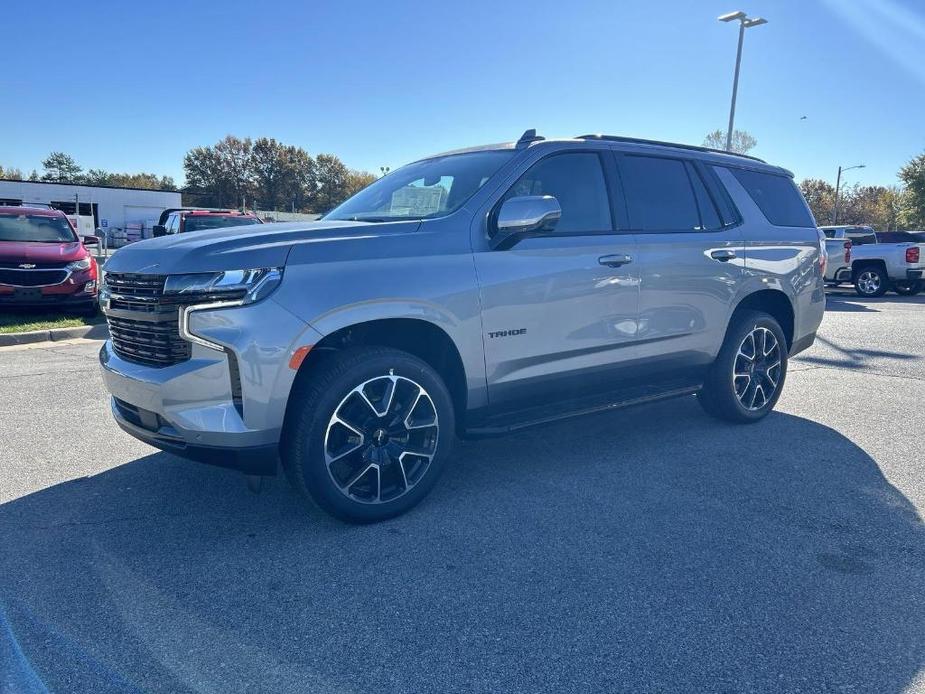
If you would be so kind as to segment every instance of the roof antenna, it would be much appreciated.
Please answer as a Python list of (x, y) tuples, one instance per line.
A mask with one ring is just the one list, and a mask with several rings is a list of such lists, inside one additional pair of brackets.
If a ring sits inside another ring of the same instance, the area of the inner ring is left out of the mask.
[(516, 148), (523, 148), (529, 145), (531, 142), (544, 140), (545, 138), (536, 134), (536, 128), (532, 128), (525, 131), (516, 144)]

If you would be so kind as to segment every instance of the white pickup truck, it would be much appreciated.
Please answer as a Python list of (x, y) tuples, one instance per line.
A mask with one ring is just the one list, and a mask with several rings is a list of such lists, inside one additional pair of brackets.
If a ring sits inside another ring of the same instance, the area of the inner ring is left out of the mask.
[(891, 289), (898, 294), (906, 296), (917, 294), (923, 287), (923, 275), (925, 271), (925, 243), (920, 242), (911, 233), (902, 231), (878, 232), (868, 226), (824, 226), (819, 229), (825, 234), (829, 256), (825, 281), (835, 285), (845, 282), (853, 282), (857, 293), (863, 297), (879, 297)]

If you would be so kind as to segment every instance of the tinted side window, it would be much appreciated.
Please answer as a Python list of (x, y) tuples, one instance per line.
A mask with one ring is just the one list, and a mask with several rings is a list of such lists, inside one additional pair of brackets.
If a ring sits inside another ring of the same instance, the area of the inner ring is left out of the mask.
[(561, 217), (555, 228), (556, 232), (576, 233), (613, 230), (608, 194), (600, 158), (596, 153), (582, 152), (553, 155), (536, 163), (515, 183), (505, 196), (505, 199), (516, 196), (551, 195), (557, 199), (562, 211)]
[(901, 243), (916, 242), (916, 239), (914, 235), (908, 232), (898, 231), (891, 232), (877, 232), (876, 235), (878, 243)]
[(695, 194), (684, 162), (674, 159), (627, 155), (621, 158), (621, 170), (631, 227), (635, 229), (650, 231), (691, 231), (699, 229), (701, 225)]
[(852, 241), (852, 245), (864, 245), (875, 244), (877, 241), (874, 233), (862, 233), (848, 231), (845, 237)]
[(778, 226), (807, 227), (814, 227), (815, 223), (792, 179), (785, 176), (739, 169), (731, 169), (732, 173), (745, 189), (771, 224)]
[(698, 171), (692, 165), (688, 163), (687, 168), (694, 191), (701, 218), (701, 227), (705, 230), (718, 230), (723, 228), (723, 224), (721, 221), (715, 205)]

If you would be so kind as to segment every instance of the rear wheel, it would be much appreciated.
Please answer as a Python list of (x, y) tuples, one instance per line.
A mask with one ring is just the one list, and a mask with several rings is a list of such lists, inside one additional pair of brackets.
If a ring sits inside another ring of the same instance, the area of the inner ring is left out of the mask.
[(887, 275), (882, 267), (870, 265), (861, 268), (857, 271), (854, 282), (856, 293), (860, 296), (868, 298), (875, 297), (879, 297), (886, 293), (889, 287), (889, 281)]
[(401, 351), (375, 347), (363, 347), (343, 351), (323, 361), (313, 375), (295, 391), (281, 449), (290, 480), (326, 512), (349, 522), (375, 522), (406, 512), (424, 498), (440, 476), (455, 436), (453, 406), (450, 394), (438, 373), (419, 358)]
[(780, 326), (772, 316), (763, 312), (749, 310), (735, 314), (722, 347), (698, 396), (698, 400), (709, 414), (728, 421), (746, 423), (758, 421), (771, 411), (779, 398), (785, 381), (788, 357), (786, 339)]
[(917, 294), (922, 290), (923, 282), (920, 280), (914, 280), (912, 281), (898, 281), (894, 283), (893, 288), (896, 293), (902, 296), (912, 296)]

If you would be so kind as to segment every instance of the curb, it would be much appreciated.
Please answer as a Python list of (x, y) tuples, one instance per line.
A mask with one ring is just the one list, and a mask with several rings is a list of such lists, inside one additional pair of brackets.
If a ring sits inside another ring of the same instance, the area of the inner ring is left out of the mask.
[(106, 323), (97, 323), (99, 324), (81, 326), (40, 330), (15, 333), (6, 333), (0, 334), (0, 347), (21, 345), (53, 341), (59, 341), (80, 338), (96, 340), (105, 340), (108, 336), (108, 329)]

